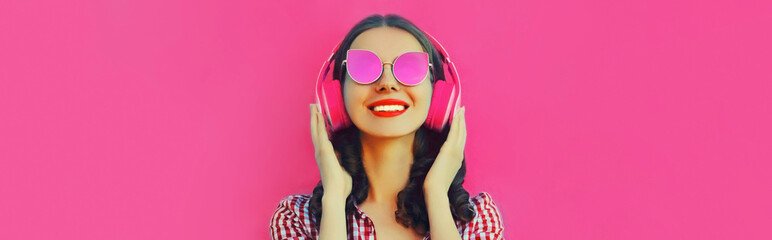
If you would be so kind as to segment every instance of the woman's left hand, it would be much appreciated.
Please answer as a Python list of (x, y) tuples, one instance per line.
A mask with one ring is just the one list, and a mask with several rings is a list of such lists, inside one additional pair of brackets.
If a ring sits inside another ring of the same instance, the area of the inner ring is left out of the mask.
[(446, 194), (451, 184), (462, 164), (464, 157), (464, 148), (466, 139), (465, 112), (465, 107), (463, 107), (455, 114), (451, 124), (447, 139), (441, 148), (431, 168), (427, 174), (424, 184), (424, 192), (428, 191)]

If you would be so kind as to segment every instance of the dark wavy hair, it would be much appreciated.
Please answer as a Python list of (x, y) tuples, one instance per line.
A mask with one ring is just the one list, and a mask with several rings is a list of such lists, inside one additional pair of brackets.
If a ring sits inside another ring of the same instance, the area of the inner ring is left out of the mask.
[[(423, 185), (425, 178), (449, 132), (449, 124), (440, 131), (434, 131), (422, 126), (416, 131), (413, 147), (414, 160), (410, 170), (409, 179), (405, 188), (398, 193), (398, 209), (395, 213), (396, 220), (404, 226), (412, 228), (423, 235), (430, 231), (429, 222), (423, 191)], [(355, 38), (364, 31), (378, 27), (395, 27), (411, 33), (420, 43), (425, 51), (431, 55), (430, 60), (433, 64), (432, 77), (432, 85), (436, 79), (444, 79), (444, 75), (441, 57), (425, 34), (407, 19), (395, 14), (383, 15), (375, 14), (364, 19), (355, 25), (344, 38), (339, 48), (335, 53), (335, 59), (333, 72), (335, 79), (339, 79), (342, 86), (346, 75), (345, 67), (341, 68), (343, 57)], [(344, 169), (351, 175), (353, 184), (351, 193), (346, 200), (346, 216), (356, 211), (353, 202), (361, 203), (368, 197), (369, 183), (361, 158), (362, 148), (360, 140), (360, 130), (353, 124), (348, 127), (332, 133), (331, 140), (334, 148), (339, 154), (339, 160)], [(469, 194), (463, 187), (466, 168), (465, 157), (447, 193), (450, 201), (452, 217), (465, 223), (474, 218), (475, 213), (469, 201)], [(309, 205), (315, 227), (319, 230), (322, 214), (322, 198), (324, 191), (321, 179), (314, 189)]]

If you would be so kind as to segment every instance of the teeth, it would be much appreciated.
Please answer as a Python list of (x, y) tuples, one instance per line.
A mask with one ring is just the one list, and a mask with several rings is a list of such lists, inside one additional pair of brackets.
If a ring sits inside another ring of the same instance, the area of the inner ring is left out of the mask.
[(401, 111), (405, 109), (405, 106), (401, 105), (379, 105), (381, 106), (376, 106), (372, 109), (375, 111)]

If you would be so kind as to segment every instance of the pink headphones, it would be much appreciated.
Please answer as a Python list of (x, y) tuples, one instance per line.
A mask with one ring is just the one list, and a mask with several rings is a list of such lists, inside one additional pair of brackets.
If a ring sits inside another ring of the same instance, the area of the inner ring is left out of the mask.
[[(454, 112), (459, 108), (460, 102), (460, 82), (454, 65), (445, 49), (434, 37), (427, 33), (424, 33), (428, 36), (434, 47), (440, 54), (442, 58), (445, 79), (435, 79), (430, 107), (427, 118), (424, 125), (435, 131), (441, 131), (447, 123), (451, 124)], [(352, 123), (346, 111), (341, 90), (341, 85), (338, 79), (333, 79), (333, 74), (329, 74), (335, 59), (333, 58), (341, 43), (338, 43), (334, 48), (329, 58), (324, 62), (317, 78), (315, 95), (318, 109), (323, 114), (328, 132), (328, 136), (332, 136), (331, 133), (351, 125)], [(433, 79), (436, 76), (432, 74)]]

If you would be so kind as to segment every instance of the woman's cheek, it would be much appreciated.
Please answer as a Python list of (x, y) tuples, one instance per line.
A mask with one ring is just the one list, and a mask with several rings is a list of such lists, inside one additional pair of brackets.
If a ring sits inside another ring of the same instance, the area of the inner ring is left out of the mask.
[(432, 93), (431, 85), (430, 85), (426, 87), (422, 92), (420, 101), (423, 103), (425, 109), (423, 110), (426, 111), (428, 113), (429, 108), (431, 103)]

